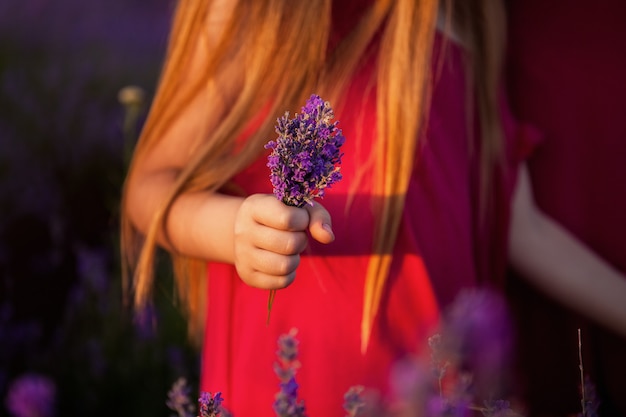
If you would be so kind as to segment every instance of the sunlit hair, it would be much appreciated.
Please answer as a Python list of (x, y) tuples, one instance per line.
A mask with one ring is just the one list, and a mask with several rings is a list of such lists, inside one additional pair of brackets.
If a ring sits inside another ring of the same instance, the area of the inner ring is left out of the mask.
[[(431, 74), (431, 53), (439, 11), (446, 10), (447, 21), (455, 20), (467, 44), (473, 74), (482, 74), (476, 80), (476, 102), (484, 126), (481, 145), (483, 184), (487, 184), (500, 150), (500, 138), (496, 100), (496, 88), (501, 57), (502, 25), (501, 10), (490, 0), (460, 1), (458, 10), (449, 0), (441, 7), (437, 0), (374, 0), (354, 29), (331, 51), (327, 51), (331, 22), (332, 0), (261, 0), (237, 2), (221, 39), (210, 39), (207, 28), (212, 1), (180, 0), (176, 10), (166, 59), (157, 93), (136, 149), (128, 176), (133, 176), (135, 165), (165, 133), (171, 123), (201, 90), (221, 99), (215, 87), (219, 74), (241, 74), (242, 86), (217, 122), (198, 134), (198, 147), (180, 174), (164, 207), (155, 215), (147, 232), (143, 234), (136, 230), (123, 209), (122, 226), (122, 250), (126, 277), (132, 276), (132, 291), (135, 306), (141, 308), (149, 301), (153, 285), (157, 234), (164, 229), (165, 218), (174, 199), (183, 192), (221, 189), (256, 158), (271, 135), (276, 117), (288, 110), (294, 113), (313, 91), (335, 104), (341, 101), (341, 94), (363, 53), (377, 32), (382, 28), (382, 40), (377, 75), (377, 150), (378, 158), (374, 197), (383, 201), (379, 210), (374, 243), (365, 284), (362, 330), (363, 349), (367, 346), (389, 267), (424, 118), (415, 116), (427, 114)], [(202, 335), (207, 262), (172, 253), (178, 293), (188, 314), (191, 336)], [(264, 109), (266, 115), (257, 130), (249, 134), (244, 143), (234, 143), (252, 119), (259, 116), (259, 109)], [(189, 71), (190, 59), (198, 45), (207, 48), (201, 71)]]

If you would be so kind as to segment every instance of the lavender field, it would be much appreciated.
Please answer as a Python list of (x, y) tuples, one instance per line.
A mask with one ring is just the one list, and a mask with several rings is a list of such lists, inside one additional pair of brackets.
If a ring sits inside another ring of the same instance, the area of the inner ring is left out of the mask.
[[(153, 306), (137, 314), (124, 302), (119, 254), (119, 202), (128, 159), (157, 83), (175, 0), (1, 0), (0, 5), (0, 417), (147, 416), (171, 416), (177, 387), (187, 396), (180, 404), (197, 406), (199, 355), (186, 338), (186, 323), (176, 305), (168, 257), (161, 256)], [(454, 397), (443, 399), (441, 386), (444, 376), (453, 375), (442, 353), (461, 359), (461, 351), (469, 357), (475, 381), (513, 391), (507, 353), (516, 349), (513, 322), (495, 320), (500, 317), (491, 310), (482, 310), (473, 297), (464, 297), (453, 312), (446, 346), (438, 334), (428, 340), (432, 353), (423, 369), (410, 364), (395, 374), (399, 398), (409, 411), (423, 410), (424, 397), (430, 401), (429, 416), (470, 415), (501, 417), (520, 416), (526, 404), (499, 399), (475, 405), (464, 396), (469, 385), (459, 376)], [(279, 416), (287, 409), (305, 413), (296, 392), (294, 359), (278, 363), (280, 386), (274, 409)], [(585, 417), (599, 416), (593, 381), (566, 376), (567, 386), (588, 390), (581, 397)], [(345, 413), (354, 417), (362, 406), (361, 386), (347, 391)], [(129, 85), (139, 87), (144, 99), (131, 108), (120, 101), (120, 91)], [(278, 341), (279, 349), (296, 345), (295, 332)], [(505, 304), (486, 305), (505, 317)], [(575, 358), (571, 366), (576, 377), (579, 365)], [(576, 335), (571, 335), (573, 353)], [(184, 378), (189, 386), (176, 383)], [(434, 376), (435, 389), (428, 384)]]
[(143, 88), (148, 103), (157, 80), (173, 4), (170, 0), (143, 1), (135, 0), (9, 0), (0, 2), (0, 416), (166, 416), (165, 396), (172, 382), (181, 375), (196, 382), (197, 357), (186, 341), (184, 321), (173, 304), (168, 268), (160, 268), (162, 287), (157, 292), (154, 308), (135, 318), (123, 304), (118, 249), (119, 200), (127, 154), (145, 113), (145, 105), (132, 125), (125, 125), (125, 110), (118, 100), (118, 91), (129, 84)]

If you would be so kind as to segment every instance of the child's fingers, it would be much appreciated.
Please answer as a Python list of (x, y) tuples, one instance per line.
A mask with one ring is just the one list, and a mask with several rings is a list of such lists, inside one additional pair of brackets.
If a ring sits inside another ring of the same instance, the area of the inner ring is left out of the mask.
[(272, 195), (253, 195), (247, 199), (255, 199), (256, 208), (252, 214), (254, 220), (258, 223), (275, 229), (289, 231), (305, 231), (309, 223), (309, 216), (306, 211), (295, 207), (288, 206), (278, 200)]
[(308, 240), (306, 232), (292, 232), (274, 229), (273, 228), (262, 226), (258, 231), (254, 239), (254, 244), (257, 248), (269, 251), (282, 255), (291, 255), (300, 254), (307, 246)]
[(296, 270), (300, 262), (300, 255), (281, 255), (267, 250), (256, 249), (247, 256), (248, 262), (242, 265), (238, 265), (238, 272), (242, 280), (247, 284), (253, 287), (264, 289), (277, 289), (284, 288), (291, 284), (295, 278)]

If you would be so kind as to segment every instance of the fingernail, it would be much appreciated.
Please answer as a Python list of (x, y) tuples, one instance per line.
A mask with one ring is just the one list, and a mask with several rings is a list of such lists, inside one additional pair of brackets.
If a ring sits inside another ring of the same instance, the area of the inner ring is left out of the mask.
[(335, 236), (333, 231), (331, 225), (327, 223), (323, 223), (322, 226), (322, 228), (328, 232), (331, 236), (333, 241), (334, 239), (335, 241)]

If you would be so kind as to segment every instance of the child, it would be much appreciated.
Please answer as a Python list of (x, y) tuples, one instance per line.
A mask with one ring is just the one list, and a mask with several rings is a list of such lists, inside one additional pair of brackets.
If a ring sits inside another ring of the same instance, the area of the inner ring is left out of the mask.
[[(350, 386), (361, 384), (386, 394), (389, 367), (401, 357), (418, 351), (435, 326), (439, 313), (464, 288), (497, 282), (505, 268), (509, 203), (522, 153), (518, 140), (529, 142), (532, 137), (521, 135), (498, 95), (503, 33), (501, 6), (496, 2), (448, 2), (404, 0), (297, 1), (180, 1), (177, 10), (161, 82), (131, 166), (124, 195), (124, 246), (134, 273), (135, 303), (145, 305), (152, 283), (152, 260), (155, 243), (165, 247), (173, 255), (181, 297), (185, 299), (193, 332), (203, 335), (202, 390), (223, 392), (225, 406), (238, 416), (270, 415), (277, 381), (272, 368), (277, 336), (297, 327), (301, 345), (298, 381), (310, 415), (340, 414), (343, 394)], [(288, 207), (273, 197), (264, 144), (274, 138), (274, 123), (287, 110), (296, 113), (313, 92), (330, 101), (346, 140), (341, 168), (344, 179), (328, 191), (324, 199), (304, 208)], [(268, 325), (266, 323), (267, 290), (278, 289)], [(206, 311), (201, 300), (208, 295)]]

